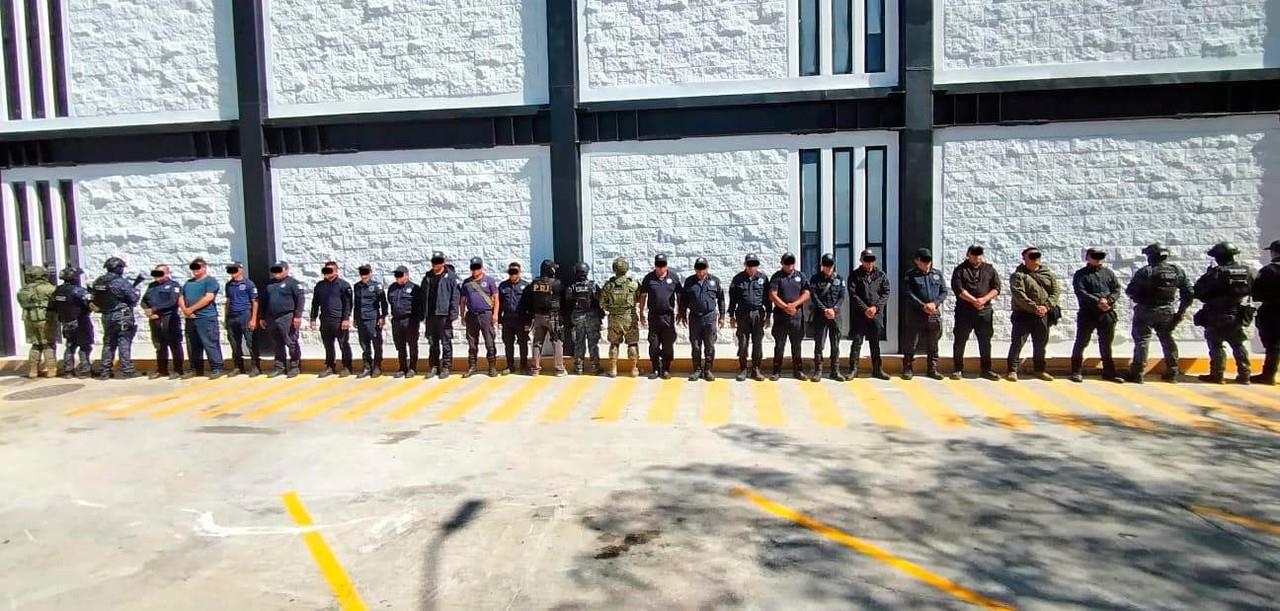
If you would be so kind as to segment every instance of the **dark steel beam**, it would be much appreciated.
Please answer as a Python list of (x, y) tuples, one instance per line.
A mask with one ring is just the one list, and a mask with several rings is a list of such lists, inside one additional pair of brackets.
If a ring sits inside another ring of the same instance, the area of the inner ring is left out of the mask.
[(1076, 89), (1084, 88), (1127, 87), (1131, 88), (1158, 85), (1263, 81), (1280, 79), (1280, 69), (1274, 68), (1227, 70), (1175, 73), (1162, 73), (1038, 79), (939, 84), (934, 84), (934, 90), (955, 94), (997, 92)]
[(508, 145), (547, 144), (550, 140), (549, 114), (545, 111), (532, 114), (497, 114), (467, 118), (402, 120), (396, 121), (275, 125), (268, 125), (265, 129), (267, 154), (272, 156), (296, 154), (318, 154), (434, 148), (485, 148)]
[(887, 97), (895, 92), (896, 88), (866, 88), (862, 89), (800, 91), (704, 96), (589, 102), (579, 103), (579, 109), (590, 113), (610, 111), (622, 111), (759, 105), (804, 102), (816, 102), (836, 100), (849, 100)]
[(232, 3), (238, 110), (238, 129), (241, 169), (243, 206), (248, 269), (251, 277), (258, 286), (265, 286), (269, 276), (268, 270), (272, 261), (276, 259), (274, 216), (271, 194), (270, 168), (262, 124), (267, 114), (267, 101), (265, 95), (265, 52), (263, 32), (263, 0), (242, 0)]
[(40, 133), (27, 133), (28, 140), (0, 141), (0, 168), (40, 166), (61, 166), (87, 164), (158, 161), (163, 162), (213, 158), (238, 157), (238, 134), (230, 128), (210, 131), (163, 133), (143, 133), (135, 135), (74, 135), (53, 137)]
[[(933, 234), (933, 187), (928, 177), (933, 176), (933, 0), (902, 0), (901, 40), (900, 54), (903, 69), (901, 79), (905, 89), (904, 104), (905, 129), (900, 133), (899, 190), (899, 240), (897, 257), (903, 270), (908, 269), (916, 249), (931, 246)], [(904, 312), (913, 304), (903, 291), (898, 291), (900, 312)], [(899, 338), (906, 336), (906, 316), (899, 316)]]
[(564, 269), (570, 269), (587, 255), (582, 250), (581, 225), (580, 170), (577, 109), (578, 97), (577, 65), (576, 4), (575, 0), (547, 0), (546, 7), (549, 99), (550, 105), (550, 158), (554, 257)]

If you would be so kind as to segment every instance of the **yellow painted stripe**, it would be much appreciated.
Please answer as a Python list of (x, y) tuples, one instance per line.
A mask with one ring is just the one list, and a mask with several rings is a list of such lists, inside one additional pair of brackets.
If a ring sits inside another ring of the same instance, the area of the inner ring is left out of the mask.
[(676, 414), (680, 392), (686, 380), (677, 377), (660, 382), (658, 390), (647, 414), (646, 420), (647, 424), (667, 424), (673, 422)]
[(247, 412), (241, 415), (241, 418), (252, 421), (261, 421), (290, 406), (303, 404), (309, 399), (323, 393), (332, 391), (341, 384), (335, 379), (327, 379), (322, 381), (318, 380), (309, 387), (294, 393), (287, 394)]
[(314, 377), (304, 377), (300, 376), (292, 379), (287, 379), (273, 386), (267, 387), (256, 393), (244, 393), (238, 398), (230, 400), (220, 405), (216, 405), (195, 414), (197, 419), (211, 419), (284, 392)]
[(1202, 407), (1220, 412), (1230, 418), (1273, 432), (1280, 433), (1280, 423), (1256, 415), (1246, 410), (1225, 403), (1208, 395), (1174, 384), (1162, 383), (1150, 385), (1166, 394), (1187, 402), (1196, 407)]
[(459, 376), (452, 376), (434, 383), (427, 383), (427, 389), (412, 398), (401, 407), (387, 414), (385, 419), (398, 421), (408, 419), (434, 402), (444, 394), (462, 384), (464, 380)]
[(1096, 426), (1055, 402), (1030, 389), (1026, 383), (1006, 383), (992, 385), (1009, 397), (1037, 411), (1052, 421), (1059, 423), (1074, 429), (1087, 431), (1093, 430)]
[(1233, 523), (1274, 535), (1280, 536), (1280, 525), (1274, 524), (1203, 506), (1197, 505), (1193, 505), (1189, 508), (1194, 512), (1206, 516), (1219, 518)]
[(921, 380), (910, 381), (895, 377), (894, 382), (907, 396), (914, 403), (941, 427), (951, 429), (969, 427), (968, 423), (957, 413), (945, 404), (935, 395), (925, 387), (930, 384)]
[[(1013, 430), (1022, 430), (1032, 427), (1031, 423), (999, 402), (992, 399), (989, 393), (983, 393), (976, 388), (974, 383), (964, 380), (949, 380), (944, 383), (949, 391), (953, 392), (972, 406), (994, 421), (1002, 427)], [(983, 384), (989, 384), (994, 383), (984, 381)]]
[(1220, 389), (1251, 405), (1262, 407), (1273, 410), (1280, 411), (1280, 397), (1273, 397), (1264, 392), (1257, 386), (1246, 387), (1237, 385), (1224, 385)]
[(549, 376), (539, 376), (530, 380), (517, 391), (511, 394), (506, 401), (493, 410), (485, 420), (489, 422), (508, 422), (514, 420), (528, 404), (541, 395), (543, 390), (555, 379)]
[(1206, 432), (1216, 433), (1223, 430), (1222, 425), (1198, 414), (1192, 413), (1172, 404), (1166, 400), (1154, 397), (1140, 389), (1153, 385), (1124, 385), (1112, 383), (1094, 382), (1085, 382), (1086, 386), (1093, 386), (1106, 385), (1104, 392), (1113, 394), (1131, 403), (1141, 406), (1154, 412), (1171, 421), (1184, 426), (1190, 426)]
[(803, 527), (927, 584), (951, 596), (974, 605), (989, 609), (1013, 609), (1013, 607), (977, 593), (905, 559), (896, 556), (878, 547), (772, 501), (751, 491), (741, 488), (733, 488), (732, 493), (749, 501), (769, 513)]
[(859, 405), (869, 413), (876, 425), (893, 428), (906, 428), (906, 423), (901, 417), (889, 404), (875, 387), (875, 384), (867, 380), (851, 380), (843, 384), (854, 396)]
[(492, 397), (494, 393), (499, 391), (513, 380), (509, 376), (492, 379), (483, 380), (465, 394), (455, 403), (435, 415), (434, 420), (438, 422), (445, 422), (458, 420), (477, 407), (484, 401)]
[[(319, 532), (310, 530), (301, 534), (305, 543), (343, 611), (361, 611), (368, 609), (347, 574)], [(311, 518), (295, 492), (290, 491), (282, 495), (282, 501), (288, 513), (298, 527), (309, 528), (314, 526)]]
[(782, 427), (786, 425), (786, 417), (777, 382), (756, 382), (752, 383), (756, 405), (757, 420), (760, 425), (766, 427)]
[(595, 383), (597, 378), (586, 376), (575, 376), (564, 391), (552, 401), (539, 420), (545, 423), (552, 423), (564, 421), (577, 407), (582, 398)]
[(729, 423), (731, 419), (731, 386), (729, 380), (717, 379), (705, 385), (705, 393), (701, 417), (701, 421), (704, 425), (712, 427), (721, 426)]
[(146, 411), (175, 399), (184, 398), (190, 398), (211, 388), (225, 383), (228, 379), (224, 377), (217, 380), (199, 382), (186, 384), (184, 388), (170, 393), (152, 398), (142, 397), (142, 403), (118, 410), (113, 410), (106, 414), (110, 419), (121, 419), (140, 412)]
[[(159, 410), (148, 415), (152, 419), (162, 419), (199, 408), (205, 401), (190, 400), (178, 403), (169, 407)], [(261, 377), (242, 381), (233, 388), (225, 389), (220, 393), (220, 399), (227, 399), (244, 395), (266, 381)]]
[(1092, 411), (1105, 415), (1122, 424), (1131, 428), (1149, 431), (1158, 430), (1158, 426), (1145, 418), (1130, 413), (1116, 404), (1085, 390), (1074, 382), (1064, 381), (1055, 381), (1044, 385), (1052, 392)]
[(123, 396), (89, 404), (81, 407), (73, 408), (65, 412), (65, 416), (80, 416), (101, 410), (117, 404), (128, 405), (143, 398), (136, 396)]
[(287, 416), (286, 420), (295, 422), (313, 419), (343, 402), (363, 393), (374, 393), (375, 395), (381, 391), (380, 387), (385, 385), (391, 380), (387, 378), (358, 380), (350, 388), (330, 396), (325, 397), (305, 408), (294, 412)]
[(591, 419), (596, 422), (616, 422), (620, 420), (630, 399), (638, 385), (638, 380), (634, 378), (623, 378), (617, 380), (608, 391), (600, 408)]
[(841, 428), (845, 427), (847, 423), (835, 405), (824, 383), (801, 384), (801, 390), (807, 401), (808, 406), (818, 426)]
[(417, 377), (410, 380), (399, 378), (393, 378), (393, 387), (382, 393), (375, 394), (347, 410), (336, 415), (335, 420), (346, 422), (353, 422), (380, 407), (390, 404), (402, 395), (417, 389), (426, 384), (425, 378)]

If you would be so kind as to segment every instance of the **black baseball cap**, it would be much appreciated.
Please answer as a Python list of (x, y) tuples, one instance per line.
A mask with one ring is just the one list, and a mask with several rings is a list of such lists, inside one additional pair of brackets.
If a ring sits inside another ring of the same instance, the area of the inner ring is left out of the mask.
[(442, 264), (446, 262), (446, 258), (443, 252), (439, 251), (433, 251), (431, 257), (430, 262), (434, 265), (438, 264)]
[(481, 257), (472, 257), (469, 265), (471, 270), (477, 270), (483, 268), (483, 261)]
[(281, 273), (289, 267), (288, 263), (282, 260), (278, 260), (271, 265), (270, 269), (271, 273)]
[(1273, 252), (1280, 252), (1280, 239), (1274, 241), (1269, 245), (1268, 249)]
[(753, 253), (750, 253), (745, 256), (744, 261), (744, 265), (749, 267), (754, 266), (760, 266), (760, 260), (757, 254)]
[(393, 273), (394, 277), (398, 278), (403, 277), (408, 274), (408, 268), (403, 265), (399, 265), (394, 269)]
[(1102, 260), (1106, 258), (1107, 254), (1105, 251), (1095, 248), (1090, 247), (1086, 251), (1086, 256), (1091, 259), (1098, 260)]
[(372, 269), (371, 265), (367, 264), (362, 264), (364, 265), (359, 266), (358, 271), (359, 275), (369, 275), (372, 273)]
[(1021, 252), (1022, 256), (1034, 259), (1035, 258), (1039, 258), (1040, 254), (1040, 250), (1036, 247), (1032, 246), (1026, 248)]
[(781, 257), (779, 262), (783, 265), (790, 265), (795, 264), (796, 258), (794, 254), (790, 252), (785, 252)]
[(709, 267), (708, 261), (702, 257), (698, 257), (694, 263), (694, 270), (703, 270)]
[(967, 255), (972, 256), (983, 256), (985, 252), (984, 247), (977, 244), (969, 246), (967, 250)]
[(876, 261), (876, 256), (873, 250), (868, 249), (864, 249), (859, 256), (860, 260), (864, 262), (872, 262)]
[(914, 254), (914, 258), (922, 261), (929, 262), (932, 260), (932, 254), (930, 249), (926, 248), (918, 248)]
[(228, 274), (233, 274), (242, 269), (243, 267), (242, 263), (237, 261), (228, 264), (225, 269)]
[(829, 253), (825, 253), (821, 256), (820, 263), (823, 266), (835, 266), (835, 260), (833, 254)]
[(667, 264), (667, 257), (665, 253), (660, 253), (654, 256), (654, 267), (665, 267)]

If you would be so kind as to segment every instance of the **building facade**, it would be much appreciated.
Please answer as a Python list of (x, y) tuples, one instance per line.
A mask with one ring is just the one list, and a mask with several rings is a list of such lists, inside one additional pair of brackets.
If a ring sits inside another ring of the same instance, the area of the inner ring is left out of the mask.
[[(23, 264), (81, 265), (92, 278), (108, 255), (122, 256), (136, 272), (167, 262), (181, 274), (191, 257), (244, 262), (261, 283), (271, 260), (286, 259), (305, 284), (317, 280), (322, 262), (334, 258), (348, 277), (368, 261), (385, 277), (400, 263), (422, 275), (431, 250), (443, 250), (457, 262), (481, 255), (495, 274), (513, 259), (533, 270), (542, 258), (589, 263), (602, 281), (614, 256), (628, 256), (635, 274), (646, 270), (653, 253), (666, 252), (681, 275), (702, 255), (723, 279), (737, 272), (744, 252), (758, 252), (769, 269), (788, 250), (811, 272), (821, 252), (834, 252), (844, 274), (864, 247), (877, 251), (894, 281), (901, 278), (916, 247), (930, 247), (946, 273), (971, 243), (983, 244), (1003, 276), (1013, 271), (1023, 247), (1037, 245), (1065, 283), (1087, 247), (1104, 247), (1124, 281), (1141, 264), (1141, 245), (1161, 240), (1192, 276), (1204, 268), (1209, 244), (1231, 239), (1256, 263), (1263, 244), (1280, 237), (1280, 34), (1264, 0), (1103, 2), (1074, 0), (248, 0), (3, 0), (0, 4), (4, 95), (0, 95), (0, 270), (0, 352), (12, 355), (24, 340), (15, 298)], [(1051, 351), (1068, 351), (1076, 300), (1067, 294)], [(897, 349), (900, 301), (894, 300), (888, 349)], [(1008, 300), (1001, 298), (997, 339), (1008, 338)], [(1185, 325), (1181, 337), (1191, 351), (1201, 350), (1196, 328)], [(149, 338), (140, 333), (138, 354), (150, 354)]]

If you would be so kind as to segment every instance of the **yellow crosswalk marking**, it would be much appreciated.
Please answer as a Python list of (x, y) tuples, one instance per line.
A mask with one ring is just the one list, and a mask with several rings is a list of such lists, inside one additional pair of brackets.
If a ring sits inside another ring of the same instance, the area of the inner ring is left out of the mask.
[(563, 421), (576, 409), (582, 398), (598, 379), (586, 376), (575, 376), (568, 386), (559, 396), (555, 398), (542, 415), (539, 420), (544, 423), (554, 423)]
[[(197, 400), (190, 400), (180, 402), (152, 413), (147, 416), (152, 419), (162, 419), (199, 408), (205, 402)], [(226, 399), (236, 396), (240, 396), (258, 385), (262, 384), (265, 380), (260, 378), (239, 381), (239, 383), (230, 388), (222, 389), (218, 395), (222, 398)]]
[(623, 378), (616, 381), (608, 391), (600, 408), (591, 419), (596, 422), (616, 422), (620, 420), (627, 404), (638, 385), (638, 380), (634, 378)]
[(310, 386), (295, 393), (287, 394), (243, 414), (240, 417), (251, 421), (261, 421), (282, 410), (292, 405), (303, 404), (307, 400), (322, 393), (333, 391), (338, 382), (330, 378), (323, 381), (318, 381)]
[(778, 388), (778, 383), (772, 382), (760, 383), (753, 383), (755, 392), (753, 394), (756, 401), (756, 412), (758, 423), (765, 427), (782, 427), (786, 425), (786, 418), (784, 408)]
[(1077, 404), (1107, 416), (1126, 426), (1137, 429), (1149, 431), (1158, 430), (1158, 426), (1146, 419), (1132, 414), (1111, 402), (1081, 388), (1075, 383), (1067, 381), (1056, 381), (1045, 385), (1053, 392)]
[(1232, 419), (1274, 432), (1280, 433), (1280, 422), (1273, 421), (1256, 415), (1246, 410), (1228, 404), (1206, 394), (1174, 384), (1163, 383), (1149, 385), (1163, 393), (1185, 401), (1196, 407), (1201, 407), (1220, 412)]
[(349, 388), (330, 396), (322, 398), (303, 409), (293, 412), (287, 416), (286, 420), (294, 422), (310, 420), (320, 415), (347, 400), (358, 395), (368, 392), (378, 393), (380, 387), (387, 384), (389, 378), (358, 380)]
[(841, 428), (847, 425), (846, 421), (841, 415), (827, 389), (825, 383), (810, 383), (801, 385), (801, 390), (805, 397), (815, 421), (819, 426)]
[(1030, 389), (1026, 383), (1000, 383), (992, 386), (1011, 398), (1024, 404), (1042, 414), (1053, 421), (1078, 430), (1092, 431), (1096, 426), (1067, 409), (1037, 393)]
[(434, 402), (446, 393), (460, 385), (464, 380), (459, 376), (452, 376), (434, 383), (426, 382), (427, 389), (412, 398), (402, 406), (388, 414), (384, 419), (397, 421), (408, 419)]
[(438, 422), (454, 421), (462, 418), (486, 399), (492, 397), (494, 393), (499, 391), (511, 381), (511, 377), (501, 377), (494, 379), (486, 379), (478, 383), (476, 387), (470, 390), (455, 403), (435, 415), (434, 420)]
[(117, 404), (124, 405), (130, 405), (144, 398), (136, 396), (124, 396), (93, 403), (88, 405), (71, 409), (65, 412), (66, 416), (76, 417), (98, 411)]
[(1248, 388), (1237, 385), (1225, 385), (1220, 387), (1220, 389), (1252, 405), (1262, 407), (1273, 410), (1280, 411), (1280, 397), (1274, 397), (1270, 396), (1257, 387)]
[(542, 391), (555, 379), (550, 376), (540, 376), (532, 379), (515, 392), (510, 395), (507, 400), (492, 411), (485, 420), (489, 422), (508, 422), (514, 420), (528, 404), (541, 395)]
[(195, 414), (194, 417), (201, 419), (211, 419), (279, 394), (291, 389), (314, 377), (310, 376), (304, 377), (300, 376), (292, 379), (287, 379), (274, 386), (263, 389), (259, 392), (239, 393), (235, 399), (231, 399), (222, 404), (213, 406)]
[(175, 399), (192, 396), (192, 393), (200, 393), (207, 389), (226, 382), (228, 378), (221, 378), (216, 380), (193, 383), (187, 385), (183, 389), (152, 398), (142, 397), (138, 403), (122, 409), (112, 410), (103, 415), (112, 419), (121, 419), (140, 412), (146, 411)]
[(716, 379), (705, 386), (705, 394), (701, 418), (702, 424), (712, 427), (721, 426), (729, 423), (731, 418), (731, 388), (729, 380)]
[(1189, 412), (1165, 400), (1154, 397), (1138, 389), (1155, 384), (1141, 386), (1131, 385), (1122, 385), (1106, 382), (1097, 382), (1089, 381), (1084, 384), (1091, 387), (1105, 386), (1105, 392), (1112, 394), (1128, 402), (1141, 406), (1154, 412), (1171, 421), (1184, 426), (1190, 426), (1208, 432), (1220, 432), (1224, 429), (1220, 424), (1198, 414)]
[(970, 426), (963, 418), (953, 410), (948, 407), (926, 388), (927, 383), (921, 380), (909, 381), (897, 378), (893, 381), (907, 396), (914, 403), (942, 428), (964, 428)]
[[(979, 390), (974, 384), (964, 380), (950, 380), (945, 383), (947, 388), (1002, 427), (1013, 430), (1020, 430), (1030, 428), (1032, 424), (1021, 416), (1010, 410), (999, 402), (991, 398), (990, 394)], [(990, 382), (983, 382), (983, 384), (990, 384)]]
[(335, 420), (345, 422), (354, 422), (376, 409), (385, 405), (389, 405), (402, 395), (414, 390), (419, 389), (426, 384), (426, 380), (420, 376), (413, 379), (407, 380), (400, 378), (392, 378), (393, 382), (391, 387), (384, 392), (376, 393), (357, 404), (351, 408), (336, 415)]
[(661, 382), (646, 418), (647, 424), (667, 424), (673, 422), (676, 414), (680, 392), (685, 382), (683, 378), (675, 377)]
[(854, 395), (855, 399), (871, 416), (876, 425), (892, 428), (905, 428), (906, 424), (899, 414), (893, 409), (869, 380), (851, 380), (842, 385)]

